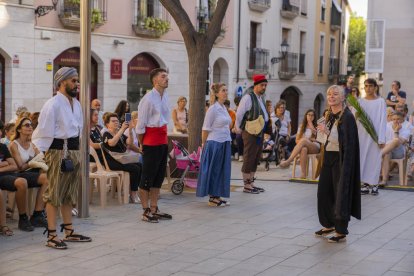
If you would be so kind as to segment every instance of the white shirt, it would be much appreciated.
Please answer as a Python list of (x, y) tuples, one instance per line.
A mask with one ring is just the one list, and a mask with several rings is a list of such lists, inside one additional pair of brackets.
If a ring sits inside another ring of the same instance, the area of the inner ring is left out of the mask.
[[(252, 108), (252, 102), (250, 94), (245, 94), (242, 98), (237, 109), (235, 126), (237, 130), (239, 130), (245, 114), (247, 112)], [(259, 102), (259, 104), (264, 114), (264, 119), (266, 123), (269, 119), (269, 117), (266, 109), (262, 99), (263, 96), (258, 96), (255, 92), (254, 94), (257, 98)]]
[(279, 120), (281, 122), (281, 126), (279, 130), (279, 135), (286, 136), (290, 133), (288, 133), (288, 128), (290, 121), (291, 121), (289, 117), (285, 116), (284, 116), (283, 120), (281, 120), (277, 117), (275, 115), (275, 121), (271, 123), (275, 124), (275, 122)]
[[(387, 123), (386, 132), (386, 144), (390, 143), (394, 138), (394, 130), (392, 127), (393, 123), (392, 121)], [(410, 130), (404, 126), (403, 125), (399, 131), (399, 138), (405, 139), (407, 141), (409, 140), (410, 134)]]
[(136, 127), (136, 134), (144, 134), (146, 130), (144, 129), (147, 127), (161, 127), (168, 124), (170, 117), (170, 110), (168, 104), (168, 98), (166, 92), (164, 91), (162, 98), (160, 94), (154, 87), (151, 91), (146, 94), (140, 101), (138, 107), (138, 123)]
[(73, 110), (68, 98), (58, 91), (57, 94), (46, 102), (42, 108), (40, 114), (37, 127), (34, 131), (32, 137), (32, 141), (40, 151), (47, 151), (52, 143), (54, 138), (63, 139), (78, 137), (82, 131), (83, 125), (83, 116), (81, 106), (79, 102), (76, 98), (73, 98)]
[(202, 130), (208, 131), (209, 133), (207, 137), (207, 141), (214, 141), (222, 143), (227, 141), (231, 141), (230, 130), (230, 126), (232, 121), (225, 106), (217, 102), (215, 102), (208, 110), (205, 116), (204, 122)]
[[(276, 127), (275, 123), (278, 119), (279, 120), (276, 116), (275, 112), (272, 112), (270, 116), (270, 117), (272, 121), (272, 132), (274, 133), (276, 129)], [(291, 121), (290, 116), (290, 112), (287, 110), (285, 110), (284, 116), (289, 122)]]
[(21, 159), (23, 163), (26, 163), (33, 158), (36, 154), (32, 143), (29, 143), (29, 148), (27, 149), (23, 148), (17, 140), (14, 140), (14, 143), (17, 145), (20, 156)]
[[(138, 142), (139, 142), (137, 137), (136, 130), (134, 129), (132, 129), (133, 143), (137, 148), (138, 146)], [(128, 128), (124, 131), (124, 135), (128, 137), (129, 137), (129, 130)]]

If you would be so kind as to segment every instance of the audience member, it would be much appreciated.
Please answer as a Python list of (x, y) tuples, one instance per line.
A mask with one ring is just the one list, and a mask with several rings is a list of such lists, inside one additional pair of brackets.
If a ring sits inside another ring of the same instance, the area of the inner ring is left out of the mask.
[[(118, 104), (114, 112), (118, 116), (120, 125), (121, 125), (124, 123), (125, 119), (125, 113), (130, 113), (130, 106), (127, 100), (121, 100)], [(105, 125), (105, 122), (104, 123)]]
[[(42, 196), (48, 185), (48, 180), (45, 172), (41, 170), (39, 166), (34, 166), (29, 162), (37, 155), (41, 153), (31, 141), (31, 137), (33, 132), (31, 121), (28, 117), (22, 117), (16, 123), (16, 131), (12, 141), (9, 146), (11, 154), (20, 172), (18, 175), (26, 180), (28, 184), (28, 188), (38, 188), (34, 211), (30, 219), (31, 226), (47, 228), (47, 222), (44, 213), (45, 204), (44, 204)], [(45, 163), (43, 167), (47, 167)]]
[[(109, 113), (104, 117), (104, 121), (107, 131), (103, 135), (103, 145), (106, 150), (104, 153), (108, 162), (108, 165), (111, 170), (116, 170), (125, 171), (129, 172), (130, 180), (130, 192), (129, 203), (139, 203), (139, 201), (137, 193), (141, 178), (142, 165), (137, 162), (135, 163), (123, 164), (114, 159), (110, 153), (110, 152), (125, 153), (129, 146), (133, 144), (132, 132), (132, 128), (129, 123), (130, 122), (125, 121), (119, 129), (119, 120), (117, 114), (113, 113)], [(125, 130), (129, 130), (129, 137), (124, 135)]]
[(187, 101), (186, 97), (180, 96), (177, 101), (177, 107), (175, 107), (172, 111), (171, 116), (174, 124), (173, 133), (178, 134), (187, 134), (188, 132), (188, 111), (186, 107), (187, 103)]
[[(103, 141), (101, 132), (102, 128), (101, 127), (98, 123), (99, 119), (98, 120), (99, 115), (98, 111), (95, 109), (91, 109), (90, 112), (91, 119), (90, 122), (90, 136), (89, 145), (93, 147), (95, 150), (99, 159), (100, 163), (104, 166), (104, 162), (101, 148), (101, 144)], [(95, 162), (95, 161), (92, 156), (90, 156), (90, 160), (91, 162)]]
[(104, 126), (103, 117), (104, 113), (101, 109), (101, 101), (98, 99), (93, 99), (91, 103), (91, 109), (97, 110), (98, 114), (98, 125), (102, 128)]
[[(281, 125), (278, 131), (278, 139), (277, 144), (281, 145), (284, 148), (286, 155), (289, 155), (288, 150), (288, 144), (290, 140), (291, 130), (291, 121), (289, 116), (285, 115), (286, 109), (285, 101), (280, 101), (276, 104), (274, 112), (275, 115), (273, 119), (272, 118), (273, 125), (277, 124)], [(278, 156), (275, 160), (279, 160)], [(285, 156), (286, 159), (290, 156)]]
[(32, 123), (33, 130), (35, 130), (37, 128), (39, 115), (40, 115), (40, 112), (35, 112), (31, 114), (30, 117), (29, 117)]
[(392, 82), (391, 89), (387, 96), (386, 101), (387, 106), (395, 107), (398, 103), (403, 104), (407, 103), (406, 102), (406, 92), (400, 90), (401, 86), (401, 83), (398, 81), (396, 80)]
[(308, 154), (314, 154), (319, 153), (320, 149), (320, 144), (316, 140), (317, 128), (316, 130), (317, 125), (315, 113), (314, 109), (309, 109), (305, 114), (302, 123), (299, 127), (296, 137), (296, 145), (293, 150), (290, 156), (287, 160), (281, 162), (280, 167), (284, 168), (288, 167), (297, 155), (300, 154), (301, 178), (305, 178), (307, 169), (306, 167)]
[(4, 127), (5, 137), (4, 137), (0, 139), (0, 143), (4, 144), (8, 147), (12, 138), (15, 134), (15, 123), (7, 123)]
[(346, 85), (344, 87), (344, 92), (345, 100), (348, 95), (348, 94), (354, 92), (352, 91), (355, 87), (353, 86), (354, 80), (354, 75), (349, 75), (347, 79)]

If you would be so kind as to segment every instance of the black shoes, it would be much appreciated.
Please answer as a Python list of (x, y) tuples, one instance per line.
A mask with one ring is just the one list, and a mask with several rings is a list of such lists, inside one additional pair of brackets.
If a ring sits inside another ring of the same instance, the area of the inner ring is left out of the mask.
[(151, 212), (150, 208), (146, 208), (145, 210), (144, 208), (144, 212), (142, 216), (142, 220), (147, 222), (154, 223), (158, 223), (159, 221), (157, 217), (151, 213)]
[(34, 231), (34, 227), (31, 224), (27, 216), (25, 215), (26, 216), (22, 217), (19, 218), (18, 227), (21, 231), (29, 232)]
[(329, 238), (328, 237), (328, 242), (332, 243), (336, 243), (345, 242), (346, 240), (346, 235), (335, 235), (333, 236)]
[(160, 220), (170, 220), (172, 219), (172, 215), (165, 213), (160, 212), (159, 208), (157, 206), (156, 208), (156, 213), (153, 214), (153, 216)]
[(43, 214), (41, 215), (32, 215), (30, 219), (30, 224), (34, 227), (38, 227), (47, 228), (48, 226), (47, 221)]
[(322, 229), (318, 231), (315, 232), (315, 235), (318, 236), (324, 236), (335, 231), (335, 229), (333, 228), (329, 229)]
[(371, 195), (375, 195), (374, 196), (378, 195), (379, 191), (378, 193), (379, 185), (373, 185), (371, 191)]
[(361, 195), (365, 195), (370, 193), (370, 185), (365, 183), (361, 185)]

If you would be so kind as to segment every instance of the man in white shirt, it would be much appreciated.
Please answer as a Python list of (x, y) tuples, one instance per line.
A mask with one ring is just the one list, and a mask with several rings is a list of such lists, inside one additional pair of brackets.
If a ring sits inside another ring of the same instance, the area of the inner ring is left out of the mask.
[(404, 144), (408, 142), (411, 133), (409, 129), (403, 126), (404, 114), (397, 111), (392, 115), (392, 122), (387, 123), (386, 136), (386, 144), (382, 151), (383, 160), (382, 167), (382, 181), (379, 185), (384, 185), (387, 183), (388, 179), (390, 164), (390, 159), (400, 159), (405, 157), (405, 151)]
[(167, 162), (168, 150), (167, 127), (171, 112), (168, 105), (168, 98), (165, 90), (168, 86), (168, 74), (166, 70), (161, 68), (156, 68), (150, 72), (150, 79), (153, 85), (153, 89), (144, 96), (141, 100), (138, 107), (138, 123), (136, 127), (140, 147), (143, 154), (143, 158), (142, 177), (140, 183), (139, 191), (141, 202), (144, 212), (142, 216), (142, 220), (147, 222), (156, 223), (161, 219), (172, 219), (171, 215), (159, 212), (158, 203), (158, 199), (160, 191), (165, 175)]
[[(241, 133), (242, 135), (244, 147), (242, 173), (243, 174), (244, 188), (243, 192), (253, 194), (257, 194), (264, 191), (264, 189), (254, 185), (254, 178), (258, 163), (260, 159), (262, 148), (264, 131), (269, 121), (269, 116), (264, 103), (264, 95), (267, 85), (267, 78), (263, 75), (255, 75), (253, 78), (254, 84), (253, 91), (243, 96), (239, 104), (236, 115), (236, 121), (235, 125), (237, 133)], [(261, 119), (265, 122), (262, 130), (256, 134), (249, 133), (246, 127), (247, 124)]]
[[(78, 93), (78, 74), (75, 68), (63, 67), (56, 72), (54, 79), (54, 86), (57, 91), (56, 95), (47, 101), (41, 110), (37, 127), (33, 134), (32, 141), (40, 150), (45, 152), (45, 160), (49, 168), (47, 172), (47, 176), (49, 184), (43, 196), (46, 206), (48, 226), (47, 230), (48, 234), (48, 238), (46, 246), (57, 249), (67, 249), (67, 244), (64, 242), (89, 242), (92, 238), (74, 233), (72, 222), (72, 207), (77, 201), (80, 176), (79, 134), (81, 133), (83, 125), (83, 117), (80, 104), (76, 97)], [(56, 219), (58, 207), (60, 206), (63, 220), (63, 224), (61, 224), (61, 231), (65, 230), (65, 234), (63, 240), (58, 239), (56, 231)]]

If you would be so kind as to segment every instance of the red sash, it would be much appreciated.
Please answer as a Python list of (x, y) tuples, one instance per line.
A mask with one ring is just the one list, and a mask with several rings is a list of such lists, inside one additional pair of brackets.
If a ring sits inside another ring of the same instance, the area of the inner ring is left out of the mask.
[(143, 138), (143, 145), (152, 146), (156, 146), (161, 145), (168, 144), (167, 133), (167, 125), (165, 125), (161, 127), (145, 127), (146, 131)]

